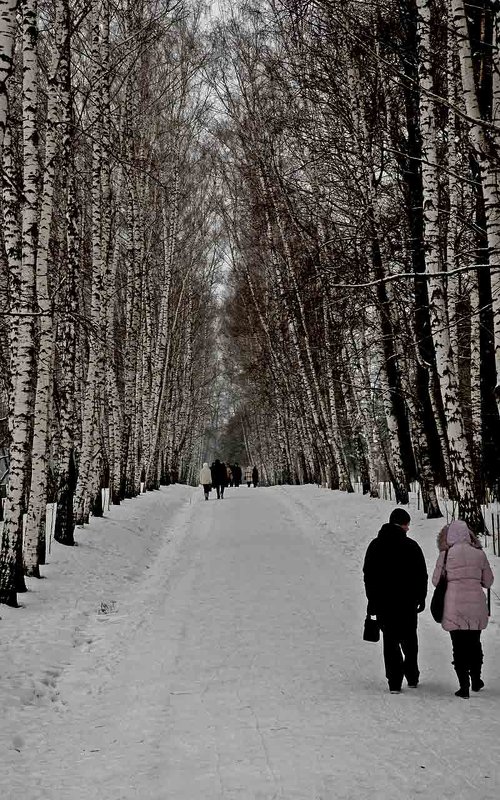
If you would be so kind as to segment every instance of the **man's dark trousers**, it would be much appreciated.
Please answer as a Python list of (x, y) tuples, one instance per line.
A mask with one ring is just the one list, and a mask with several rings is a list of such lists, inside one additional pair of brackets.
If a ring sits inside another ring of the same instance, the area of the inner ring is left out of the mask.
[(378, 619), (383, 635), (383, 649), (386, 675), (390, 690), (400, 690), (404, 676), (409, 685), (416, 685), (419, 679), (418, 658), (417, 615), (413, 613), (403, 617), (383, 617)]

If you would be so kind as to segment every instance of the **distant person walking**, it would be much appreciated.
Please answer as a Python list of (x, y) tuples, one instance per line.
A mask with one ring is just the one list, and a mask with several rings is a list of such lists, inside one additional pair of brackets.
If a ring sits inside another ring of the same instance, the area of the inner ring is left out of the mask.
[(240, 484), (242, 479), (242, 470), (238, 463), (239, 462), (235, 462), (232, 469), (233, 474), (234, 484), (235, 487), (239, 487)]
[(494, 579), (490, 565), (478, 539), (469, 529), (464, 521), (456, 520), (443, 528), (438, 536), (437, 544), (440, 552), (432, 578), (432, 583), (436, 586), (444, 569), (447, 579), (442, 625), (443, 629), (450, 633), (453, 653), (453, 664), (459, 683), (459, 688), (454, 695), (465, 699), (469, 697), (469, 688), (476, 692), (485, 687), (481, 676), (483, 653), (480, 638), (488, 623), (488, 610), (484, 590), (490, 588)]
[(205, 500), (208, 500), (212, 482), (211, 470), (207, 462), (204, 462), (202, 468), (200, 472), (200, 483), (203, 487), (204, 492)]
[(253, 471), (251, 466), (246, 466), (244, 478), (246, 483), (249, 488), (252, 482), (252, 471)]
[(425, 560), (421, 549), (417, 542), (407, 536), (411, 517), (405, 509), (397, 508), (392, 511), (388, 523), (383, 525), (376, 538), (371, 541), (366, 552), (363, 569), (366, 594), (368, 601), (368, 614), (376, 617), (383, 635), (383, 650), (386, 676), (391, 693), (400, 693), (404, 676), (410, 688), (416, 688), (419, 681), (417, 624), (417, 614), (424, 611), (428, 578)]
[(212, 486), (216, 489), (217, 499), (224, 499), (224, 489), (227, 484), (227, 477), (225, 464), (221, 463), (219, 459), (216, 459), (211, 466)]
[(259, 483), (259, 474), (258, 470), (256, 466), (254, 466), (252, 470), (252, 480), (255, 488)]

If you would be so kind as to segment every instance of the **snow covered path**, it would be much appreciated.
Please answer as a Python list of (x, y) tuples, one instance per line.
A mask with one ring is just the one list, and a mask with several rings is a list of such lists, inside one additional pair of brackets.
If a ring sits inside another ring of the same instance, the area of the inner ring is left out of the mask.
[[(203, 502), (200, 490), (183, 489), (172, 512), (169, 490), (141, 497), (144, 527), (156, 525), (164, 537), (135, 581), (115, 591), (116, 605), (88, 619), (82, 639), (66, 655), (64, 670), (54, 670), (52, 695), (41, 702), (10, 706), (0, 737), (0, 795), (7, 800), (173, 800), (272, 800), (362, 800), (370, 798), (457, 798), (464, 800), (498, 798), (500, 790), (500, 639), (497, 626), (498, 604), (485, 638), (487, 688), (468, 702), (455, 699), (449, 639), (425, 612), (420, 625), (422, 685), (395, 697), (387, 693), (380, 646), (361, 642), (361, 631), (365, 605), (360, 571), (365, 547), (391, 509), (390, 503), (308, 487), (293, 487), (228, 490), (224, 501)], [(435, 560), (434, 537), (436, 526), (411, 510), (415, 522), (410, 533), (423, 544), (430, 570)], [(8, 609), (7, 630), (14, 616), (25, 612)]]

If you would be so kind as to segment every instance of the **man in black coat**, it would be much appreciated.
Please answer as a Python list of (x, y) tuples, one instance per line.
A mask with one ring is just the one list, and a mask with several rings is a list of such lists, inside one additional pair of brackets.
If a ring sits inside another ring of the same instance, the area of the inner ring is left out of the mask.
[(255, 488), (259, 483), (259, 475), (258, 470), (256, 466), (253, 466), (252, 473), (252, 480)]
[(221, 463), (219, 459), (217, 459), (211, 464), (212, 486), (216, 489), (217, 499), (223, 499), (224, 495), (224, 489), (227, 484), (227, 474), (225, 464)]
[(410, 688), (417, 687), (419, 678), (418, 659), (417, 614), (424, 611), (428, 578), (425, 558), (419, 545), (407, 536), (411, 517), (405, 509), (395, 508), (390, 516), (389, 523), (383, 525), (376, 538), (369, 543), (363, 567), (365, 588), (368, 601), (368, 613), (377, 617), (383, 636), (383, 647), (386, 675), (391, 693), (400, 693), (404, 676)]
[(235, 463), (232, 468), (232, 470), (234, 482), (235, 487), (239, 487), (242, 477), (242, 470), (237, 461)]

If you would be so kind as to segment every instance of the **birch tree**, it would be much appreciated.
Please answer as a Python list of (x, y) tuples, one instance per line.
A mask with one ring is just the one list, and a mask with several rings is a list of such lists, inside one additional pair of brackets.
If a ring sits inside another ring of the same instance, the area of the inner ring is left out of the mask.
[[(335, 364), (327, 338), (333, 334), (350, 353), (354, 317), (372, 326), (377, 355), (370, 366), (381, 376), (380, 395), (372, 410), (388, 455), (387, 469), (405, 500), (408, 480), (419, 477), (428, 516), (441, 515), (434, 485), (441, 483), (475, 530), (481, 530), (479, 462), (471, 451), (480, 449), (490, 484), (499, 471), (490, 448), (497, 417), (489, 404), (489, 327), (493, 332), (493, 306), (484, 268), (478, 263), (477, 299), (471, 307), (467, 294), (474, 285), (470, 255), (482, 236), (481, 208), (485, 210), (486, 252), (494, 252), (494, 203), (482, 194), (483, 175), (495, 173), (494, 129), (487, 120), (489, 95), (493, 104), (499, 81), (492, 79), (494, 40), (488, 40), (493, 11), (439, 0), (396, 0), (384, 4), (348, 2), (277, 3), (261, 1), (252, 14), (231, 15), (218, 36), (231, 56), (219, 85), (231, 132), (220, 136), (225, 155), (242, 177), (229, 230), (236, 241), (237, 261), (247, 260), (246, 274), (264, 282), (264, 292), (253, 293), (255, 316), (240, 284), (238, 291), (250, 326), (256, 325), (262, 351), (276, 354), (276, 337), (282, 339), (287, 361), (301, 378), (286, 385), (290, 405), (304, 415), (293, 437), (305, 451), (301, 476), (328, 460), (334, 429), (324, 401), (338, 384), (338, 404), (353, 411), (360, 435), (371, 423), (355, 393), (369, 397), (369, 386), (352, 388), (361, 381), (369, 383), (370, 367)], [(315, 292), (312, 273), (319, 279), (335, 323), (320, 324), (308, 300)], [(353, 450), (344, 441), (353, 432), (340, 414), (334, 426), (341, 432), (341, 446), (357, 454), (354, 468), (366, 473), (367, 442)], [(282, 311), (262, 325), (265, 299), (275, 280)], [(472, 162), (477, 161), (481, 185), (468, 171), (467, 127), (471, 126)], [(465, 352), (482, 378), (472, 386), (462, 367)], [(386, 469), (372, 448), (371, 482)], [(283, 375), (269, 364), (265, 375), (284, 387)], [(476, 108), (461, 99), (462, 85), (476, 101)], [(259, 439), (258, 420), (246, 432), (249, 449), (253, 430)], [(453, 12), (453, 27), (445, 26), (448, 7)], [(315, 267), (300, 271), (301, 259)], [(323, 355), (317, 360), (308, 341)], [(255, 380), (243, 359), (249, 382)], [(262, 378), (262, 403), (268, 404)], [(467, 221), (476, 213), (475, 227)], [(261, 231), (257, 242), (252, 229)], [(254, 241), (250, 251), (244, 240)]]
[(48, 442), (51, 413), (55, 334), (52, 315), (52, 295), (49, 276), (50, 264), (49, 248), (53, 216), (56, 173), (56, 161), (59, 153), (60, 139), (60, 104), (61, 100), (59, 66), (61, 62), (64, 39), (64, 2), (56, 3), (50, 70), (47, 81), (47, 115), (42, 183), (40, 195), (35, 287), (39, 315), (37, 378), (35, 393), (34, 416), (35, 422), (33, 436), (30, 492), (24, 542), (24, 559), (26, 574), (39, 577), (39, 564), (45, 562), (45, 511), (47, 498)]
[[(4, 15), (4, 44), (18, 60), (3, 61), (3, 88), (8, 116), (3, 154), (3, 257), (9, 280), (8, 351), (0, 332), (1, 359), (11, 356), (9, 496), (1, 557), (0, 600), (14, 604), (22, 583), (21, 515), (28, 505), (24, 557), (27, 574), (37, 577), (44, 550), (43, 529), (45, 502), (57, 498), (56, 542), (74, 545), (75, 523), (88, 522), (90, 512), (102, 513), (101, 487), (112, 481), (113, 502), (138, 493), (147, 473), (146, 488), (155, 488), (175, 470), (183, 480), (197, 472), (192, 466), (212, 402), (199, 406), (212, 367), (212, 340), (204, 335), (203, 326), (212, 326), (215, 307), (212, 297), (217, 248), (210, 151), (204, 140), (209, 105), (201, 79), (204, 56), (200, 31), (200, 7), (185, 16), (173, 7), (148, 3), (115, 5), (103, 0), (87, 5), (61, 0), (42, 12), (54, 25), (40, 26), (36, 2), (22, 3), (22, 36), (14, 50), (15, 30)], [(196, 353), (207, 363), (197, 366)], [(11, 94), (8, 79), (16, 84)]]
[(38, 102), (37, 59), (37, 8), (35, 0), (25, 0), (21, 3), (22, 21), (22, 143), (23, 161), (21, 219), (21, 258), (14, 257), (10, 259), (11, 313), (14, 318), (11, 323), (11, 373), (12, 389), (9, 419), (11, 441), (10, 446), (10, 469), (0, 561), (0, 602), (16, 605), (16, 592), (25, 590), (22, 565), (23, 516), (26, 512), (26, 483), (31, 446), (32, 426), (31, 421), (33, 401), (33, 363), (34, 341), (33, 317), (35, 308), (34, 294), (36, 245), (38, 161), (36, 121)]
[(441, 232), (439, 221), (437, 123), (435, 117), (434, 88), (431, 57), (431, 4), (425, 0), (417, 0), (419, 44), (420, 96), (420, 111), (422, 138), (422, 160), (424, 233), (426, 244), (426, 268), (429, 275), (429, 293), (431, 328), (436, 356), (436, 366), (446, 422), (446, 445), (452, 472), (449, 477), (453, 494), (458, 497), (460, 513), (468, 518), (476, 529), (481, 529), (483, 525), (480, 507), (475, 496), (473, 469), (469, 444), (466, 437), (458, 395), (458, 380), (456, 372), (456, 358), (452, 348), (450, 332), (450, 317), (447, 299), (447, 286), (445, 282), (447, 263), (442, 261)]
[(16, 10), (19, 4), (19, 0), (3, 0), (0, 4), (0, 158), (2, 154), (3, 142), (7, 124), (9, 100), (8, 89), (8, 81), (13, 69), (13, 55), (16, 21)]

